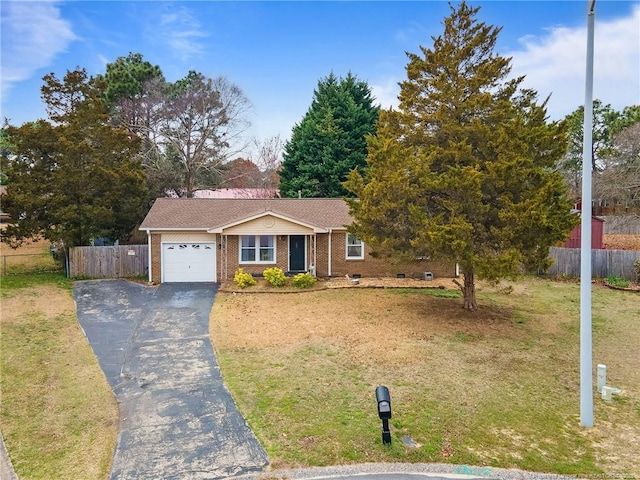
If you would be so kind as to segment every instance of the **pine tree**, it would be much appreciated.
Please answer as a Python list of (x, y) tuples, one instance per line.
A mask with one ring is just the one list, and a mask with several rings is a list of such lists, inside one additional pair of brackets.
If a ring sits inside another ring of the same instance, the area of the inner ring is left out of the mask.
[(477, 21), (478, 10), (462, 2), (444, 21), (444, 32), (433, 40), (433, 48), (420, 47), (421, 55), (408, 53), (407, 79), (401, 83), (399, 110), (381, 111), (376, 135), (368, 141), (368, 167), (363, 174), (352, 172), (346, 185), (360, 199), (349, 201), (355, 220), (353, 231), (379, 253), (403, 256), (440, 258), (458, 262), (464, 275), (464, 284), (459, 284), (464, 296), (464, 308), (476, 309), (475, 276), (497, 279), (516, 274), (523, 267), (547, 267), (548, 247), (565, 238), (576, 220), (570, 215), (571, 203), (560, 175), (553, 172), (553, 166), (564, 153), (566, 138), (564, 123), (547, 123), (545, 103), (536, 104), (537, 92), (519, 88), (524, 77), (509, 79), (510, 60), (493, 53), (500, 29)]
[(291, 139), (285, 144), (282, 168), (280, 172), (280, 192), (285, 197), (295, 197), (299, 194), (304, 197), (340, 197), (349, 194), (342, 185), (351, 169), (361, 170), (365, 166), (366, 150), (366, 136), (375, 132), (375, 126), (378, 115), (378, 107), (373, 105), (373, 99), (368, 85), (349, 73), (346, 78), (338, 78), (332, 74), (319, 81), (311, 106), (301, 122), (294, 126)]
[(97, 77), (105, 81), (104, 98), (106, 103), (112, 114), (120, 114), (123, 122), (133, 127), (137, 126), (140, 122), (139, 113), (143, 111), (141, 104), (148, 93), (147, 83), (157, 81), (164, 82), (164, 77), (160, 67), (145, 61), (141, 53), (129, 53), (128, 57), (118, 57), (115, 62), (106, 65), (106, 74)]

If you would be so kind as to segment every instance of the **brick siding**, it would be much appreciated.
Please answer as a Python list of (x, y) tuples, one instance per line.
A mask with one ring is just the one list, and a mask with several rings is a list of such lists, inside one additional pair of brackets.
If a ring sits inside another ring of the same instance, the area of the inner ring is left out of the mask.
[(151, 268), (152, 276), (151, 281), (155, 284), (160, 284), (162, 279), (161, 272), (161, 234), (151, 234)]
[[(346, 259), (346, 233), (341, 231), (331, 233), (331, 277), (337, 277), (359, 275), (363, 277), (395, 277), (399, 274), (403, 274), (408, 278), (424, 278), (424, 272), (431, 272), (434, 277), (455, 277), (455, 264), (451, 262), (437, 262), (426, 260), (400, 263), (391, 258), (375, 258), (370, 255), (365, 243), (364, 259)], [(216, 241), (219, 246), (217, 250), (217, 276), (219, 282), (232, 281), (235, 271), (241, 266), (245, 272), (260, 276), (265, 269), (276, 266), (286, 272), (288, 268), (288, 236), (276, 236), (276, 264), (239, 264), (239, 236), (230, 235), (225, 237), (226, 241), (217, 236)], [(328, 264), (328, 252), (329, 234), (317, 234), (316, 239), (315, 272), (317, 277), (324, 278), (329, 277)], [(152, 234), (151, 244), (152, 252), (151, 258), (152, 282), (157, 284), (161, 283), (161, 234)], [(314, 265), (313, 237), (307, 236), (307, 266)]]

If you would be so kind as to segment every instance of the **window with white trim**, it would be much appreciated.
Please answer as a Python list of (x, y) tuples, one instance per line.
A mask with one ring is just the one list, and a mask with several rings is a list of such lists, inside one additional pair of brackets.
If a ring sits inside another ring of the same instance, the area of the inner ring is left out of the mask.
[(240, 237), (240, 253), (239, 263), (275, 263), (276, 256), (275, 245), (275, 236), (265, 235), (244, 235)]
[(346, 246), (346, 259), (364, 259), (364, 242), (356, 236), (350, 233), (347, 233)]

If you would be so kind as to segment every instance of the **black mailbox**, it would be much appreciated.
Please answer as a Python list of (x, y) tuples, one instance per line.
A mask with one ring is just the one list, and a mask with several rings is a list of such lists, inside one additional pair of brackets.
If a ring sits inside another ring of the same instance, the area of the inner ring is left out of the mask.
[(391, 408), (391, 401), (389, 391), (386, 386), (378, 386), (375, 391), (378, 408), (379, 419), (389, 419), (392, 417)]

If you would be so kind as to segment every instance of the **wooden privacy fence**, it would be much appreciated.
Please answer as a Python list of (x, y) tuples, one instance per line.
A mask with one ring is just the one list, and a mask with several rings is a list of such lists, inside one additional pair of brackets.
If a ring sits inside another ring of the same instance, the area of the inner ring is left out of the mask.
[[(148, 274), (148, 245), (124, 245), (122, 246), (88, 246), (71, 248), (69, 255), (69, 277), (98, 278), (115, 278), (143, 276)], [(636, 251), (610, 250), (592, 250), (592, 277), (606, 278), (609, 274), (635, 282), (634, 262), (640, 258), (640, 252)], [(549, 270), (549, 275), (557, 275), (580, 276), (580, 249), (552, 247), (550, 251), (550, 257), (554, 259), (554, 263)]]
[[(636, 276), (634, 266), (635, 261), (640, 258), (640, 252), (636, 251), (612, 250), (594, 250), (591, 251), (592, 267), (592, 276), (595, 277), (605, 278), (610, 275), (626, 279), (630, 281), (636, 281)], [(548, 272), (551, 275), (557, 275), (580, 276), (580, 270), (581, 250), (578, 248), (567, 248), (551, 247), (549, 256), (555, 260)]]
[(123, 245), (119, 246), (84, 246), (71, 248), (69, 254), (69, 277), (100, 278), (117, 278), (143, 276), (148, 274), (148, 245)]

